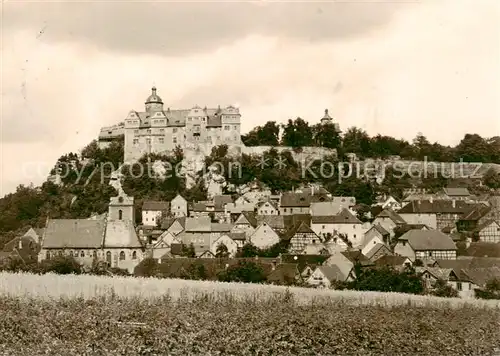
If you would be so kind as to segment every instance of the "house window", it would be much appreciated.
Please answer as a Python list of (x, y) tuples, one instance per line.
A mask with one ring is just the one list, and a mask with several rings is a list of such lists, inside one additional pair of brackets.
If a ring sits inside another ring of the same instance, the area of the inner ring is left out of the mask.
[(123, 212), (124, 211), (120, 210), (118, 212), (118, 219), (121, 220), (122, 220), (123, 216)]
[(80, 252), (80, 257), (85, 257), (85, 252), (83, 251)]
[(122, 251), (120, 253), (119, 259), (120, 257), (120, 260), (125, 260), (125, 253), (126, 252)]
[(312, 243), (315, 244), (316, 242), (315, 238), (314, 240), (313, 238)]
[(69, 251), (71, 252), (69, 253), (72, 258), (73, 256), (73, 251)]
[(284, 212), (287, 212), (287, 210), (288, 209), (284, 208)]
[(429, 257), (432, 257), (433, 256), (433, 252), (431, 251), (429, 251)]
[(149, 134), (151, 134), (152, 130), (151, 132), (151, 129), (148, 129), (147, 132)]
[(49, 260), (50, 260), (50, 252), (48, 251), (46, 251), (46, 259)]
[(402, 241), (402, 245), (405, 246), (406, 246), (406, 241)]
[(322, 225), (322, 229), (325, 229), (327, 227), (324, 225)]
[(461, 282), (457, 282), (457, 289), (458, 291), (462, 291), (462, 283)]
[(93, 258), (97, 258), (97, 252), (95, 249), (93, 252)]
[(164, 138), (162, 137), (160, 138), (159, 139), (159, 143), (163, 144), (164, 142)]
[(132, 255), (132, 259), (137, 259), (137, 252), (135, 251), (133, 251)]

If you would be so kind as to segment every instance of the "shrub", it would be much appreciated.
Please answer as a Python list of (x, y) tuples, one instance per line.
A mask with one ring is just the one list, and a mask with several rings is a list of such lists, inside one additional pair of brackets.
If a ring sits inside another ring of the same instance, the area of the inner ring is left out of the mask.
[(431, 295), (439, 297), (447, 297), (454, 298), (459, 296), (459, 295), (458, 291), (448, 284), (446, 281), (440, 279), (435, 282), (435, 283), (430, 293)]
[(39, 272), (44, 273), (48, 273), (52, 272), (58, 274), (82, 274), (82, 268), (80, 264), (71, 256), (57, 256), (51, 259), (43, 261), (40, 265)]
[(249, 261), (239, 261), (238, 264), (229, 267), (225, 270), (219, 273), (218, 276), (219, 281), (230, 282), (260, 283), (266, 281), (266, 276), (264, 271), (261, 266), (253, 262)]

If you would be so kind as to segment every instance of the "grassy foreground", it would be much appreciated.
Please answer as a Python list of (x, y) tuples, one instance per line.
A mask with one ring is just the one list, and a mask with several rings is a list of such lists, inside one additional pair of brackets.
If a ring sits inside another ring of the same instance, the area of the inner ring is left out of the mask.
[(497, 304), (383, 293), (338, 292), (296, 288), (286, 289), (281, 287), (192, 281), (78, 276), (33, 275), (0, 273), (0, 355), (268, 355), (499, 355), (494, 348), (500, 349), (500, 309)]

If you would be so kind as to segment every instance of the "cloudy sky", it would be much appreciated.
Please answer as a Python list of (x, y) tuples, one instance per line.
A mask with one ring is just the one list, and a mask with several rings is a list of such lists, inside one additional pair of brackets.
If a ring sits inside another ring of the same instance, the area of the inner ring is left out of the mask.
[(432, 141), (455, 145), (467, 132), (489, 137), (500, 134), (500, 0), (437, 0), (374, 2), (367, 1), (293, 2), (140, 2), (136, 1), (38, 2), (7, 0), (2, 2), (1, 175), (0, 196), (13, 191), (18, 184), (41, 183), (59, 155), (81, 149), (96, 136), (100, 127), (122, 121), (131, 109), (141, 110), (154, 83), (166, 106), (174, 108), (236, 104), (241, 107), (243, 132), (269, 120), (281, 122), (300, 116), (314, 125), (327, 107), (343, 129), (357, 125), (372, 134), (381, 133), (411, 140), (420, 131)]

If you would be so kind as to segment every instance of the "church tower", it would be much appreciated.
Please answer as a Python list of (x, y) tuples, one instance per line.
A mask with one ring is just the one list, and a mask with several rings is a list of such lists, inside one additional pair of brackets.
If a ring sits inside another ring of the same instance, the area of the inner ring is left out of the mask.
[(145, 106), (145, 111), (149, 113), (152, 113), (156, 112), (163, 111), (163, 102), (161, 98), (157, 95), (156, 91), (157, 91), (156, 87), (153, 86), (151, 90), (151, 95), (146, 99)]
[(108, 221), (124, 221), (133, 222), (135, 221), (134, 210), (134, 198), (127, 196), (122, 190), (117, 197), (111, 197), (108, 209)]

